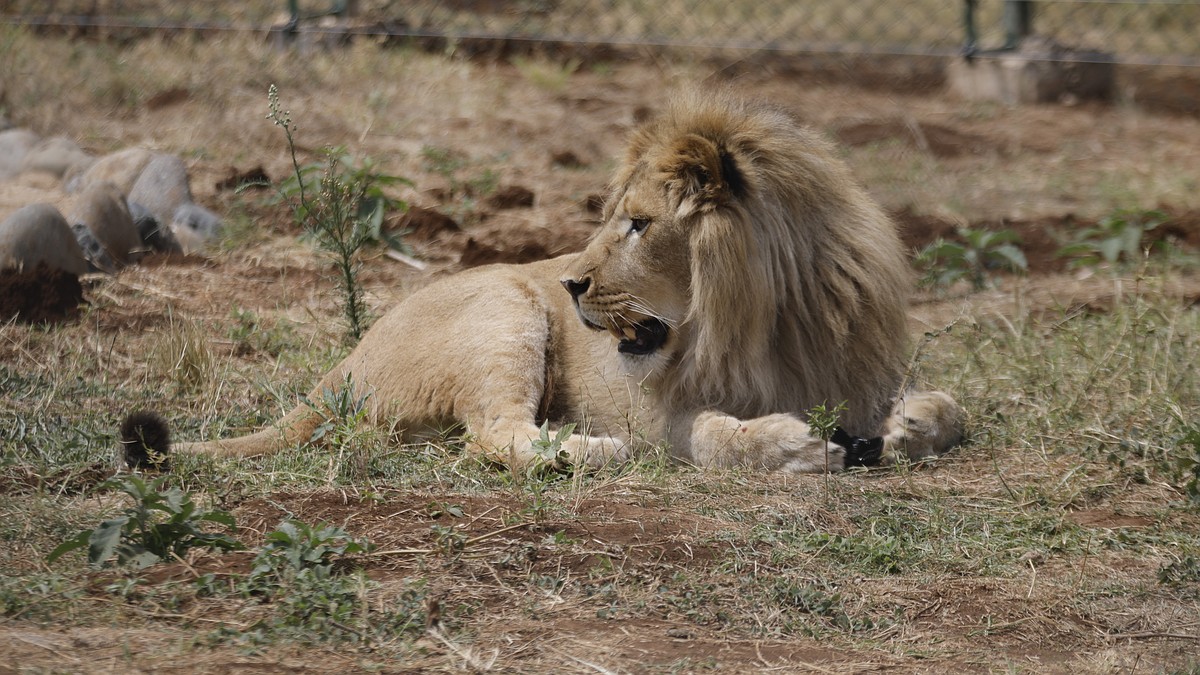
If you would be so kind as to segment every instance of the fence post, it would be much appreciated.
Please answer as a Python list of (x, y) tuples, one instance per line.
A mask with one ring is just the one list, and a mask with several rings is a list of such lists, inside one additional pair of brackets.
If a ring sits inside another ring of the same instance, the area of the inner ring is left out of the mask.
[(1034, 8), (1033, 0), (1005, 0), (1003, 15), (1005, 34), (1005, 40), (1004, 49), (1009, 50), (1017, 49), (1024, 38), (1031, 34)]
[(964, 0), (964, 7), (963, 20), (965, 32), (965, 43), (963, 47), (963, 54), (967, 59), (971, 59), (975, 55), (978, 50), (978, 36), (975, 18), (975, 11), (978, 0)]

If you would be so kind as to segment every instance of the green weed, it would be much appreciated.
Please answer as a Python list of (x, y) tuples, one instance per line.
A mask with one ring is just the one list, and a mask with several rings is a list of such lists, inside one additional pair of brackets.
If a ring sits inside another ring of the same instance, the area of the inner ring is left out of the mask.
[(1195, 506), (1200, 506), (1200, 427), (1189, 427), (1183, 437), (1178, 444), (1178, 448), (1174, 457), (1174, 470), (1176, 483), (1179, 485), (1191, 504)]
[(1099, 265), (1103, 263), (1111, 265), (1136, 261), (1145, 253), (1146, 246), (1144, 242), (1145, 235), (1166, 221), (1168, 217), (1160, 210), (1117, 210), (1100, 220), (1096, 226), (1082, 230), (1075, 237), (1073, 242), (1058, 249), (1057, 256), (1070, 259), (1069, 265), (1074, 268)]
[[(327, 525), (315, 526), (288, 519), (267, 535), (265, 544), (254, 560), (252, 572), (234, 586), (241, 595), (270, 603), (270, 613), (247, 631), (223, 631), (214, 636), (219, 641), (230, 639), (255, 645), (269, 642), (276, 637), (285, 637), (303, 642), (334, 642), (347, 640), (372, 645), (404, 635), (418, 636), (424, 629), (424, 594), (420, 584), (414, 584), (389, 601), (386, 608), (381, 604), (373, 607), (367, 603), (368, 594), (379, 590), (379, 585), (360, 571), (342, 572), (349, 556), (367, 552), (373, 547), (369, 541), (353, 537), (340, 528)], [(206, 585), (210, 592), (221, 593), (209, 580)]]
[(221, 550), (240, 550), (244, 545), (226, 534), (206, 532), (202, 527), (208, 523), (215, 523), (231, 530), (236, 529), (233, 517), (225, 511), (199, 509), (188, 494), (177, 488), (162, 489), (167, 477), (163, 476), (148, 483), (135, 474), (107, 480), (100, 488), (115, 489), (128, 495), (134, 503), (119, 516), (102, 522), (98, 527), (80, 532), (54, 549), (47, 557), (47, 562), (53, 562), (65, 553), (86, 548), (89, 565), (96, 568), (104, 566), (115, 556), (119, 565), (142, 569), (168, 558), (177, 558), (192, 548), (209, 548)]
[(1158, 573), (1158, 580), (1160, 584), (1177, 586), (1192, 583), (1200, 583), (1200, 560), (1190, 555), (1161, 567)]
[(925, 272), (921, 282), (926, 285), (948, 285), (963, 279), (969, 280), (975, 290), (984, 290), (991, 284), (991, 273), (996, 270), (1021, 273), (1027, 271), (1028, 264), (1024, 254), (1018, 246), (1020, 239), (1012, 230), (993, 231), (960, 228), (956, 231), (962, 242), (939, 239), (922, 249), (917, 255), (914, 263)]
[(406, 205), (385, 195), (383, 187), (399, 184), (411, 184), (407, 179), (379, 173), (374, 162), (368, 159), (356, 162), (339, 149), (327, 149), (325, 166), (318, 180), (312, 177), (319, 170), (317, 166), (301, 167), (297, 158), (293, 134), (296, 128), (292, 123), (290, 113), (281, 108), (276, 87), (272, 85), (268, 90), (269, 119), (285, 133), (293, 168), (292, 182), (284, 184), (283, 195), (295, 194), (297, 219), (320, 248), (331, 257), (338, 272), (338, 285), (343, 297), (343, 312), (348, 325), (348, 338), (356, 343), (369, 326), (370, 320), (358, 276), (360, 265), (357, 254), (365, 247), (382, 239), (382, 225), (387, 209)]
[(299, 574), (311, 574), (318, 577), (327, 577), (331, 575), (335, 559), (348, 555), (365, 552), (371, 548), (369, 541), (355, 539), (340, 528), (328, 525), (314, 526), (295, 520), (283, 521), (273, 532), (267, 535), (263, 547), (255, 558), (248, 582), (253, 585), (265, 580), (275, 580), (286, 579)]
[(231, 312), (230, 317), (234, 323), (228, 330), (227, 336), (234, 344), (235, 353), (244, 354), (263, 352), (276, 359), (288, 352), (300, 350), (301, 343), (290, 323), (283, 321), (268, 321), (254, 311), (235, 307)]
[(309, 440), (310, 444), (325, 440), (335, 447), (345, 448), (365, 421), (369, 412), (368, 402), (372, 394), (368, 391), (357, 395), (351, 374), (347, 372), (341, 386), (334, 388), (322, 388), (320, 402), (314, 402), (302, 396), (303, 403), (324, 416), (324, 420), (314, 430)]
[(829, 455), (829, 442), (840, 422), (840, 417), (846, 410), (846, 402), (842, 401), (831, 408), (822, 403), (809, 409), (805, 416), (808, 424), (813, 433), (824, 441), (824, 451), (826, 482), (827, 493), (828, 491)]
[(353, 214), (369, 244), (385, 244), (400, 251), (406, 248), (401, 239), (383, 230), (384, 219), (388, 213), (405, 211), (408, 207), (407, 202), (389, 195), (384, 189), (398, 185), (413, 186), (412, 181), (399, 176), (383, 173), (372, 157), (356, 158), (342, 146), (324, 149), (326, 162), (309, 164), (295, 168), (292, 174), (279, 185), (276, 200), (297, 202), (295, 213), (297, 223), (308, 230), (311, 206), (300, 197), (315, 194), (320, 195), (325, 188), (326, 177), (331, 173), (340, 182), (358, 189), (350, 195), (358, 197)]
[(568, 84), (571, 78), (578, 70), (582, 62), (578, 59), (573, 58), (560, 62), (541, 59), (528, 59), (514, 56), (512, 63), (519, 73), (528, 81), (535, 86), (549, 93), (556, 94), (563, 92)]

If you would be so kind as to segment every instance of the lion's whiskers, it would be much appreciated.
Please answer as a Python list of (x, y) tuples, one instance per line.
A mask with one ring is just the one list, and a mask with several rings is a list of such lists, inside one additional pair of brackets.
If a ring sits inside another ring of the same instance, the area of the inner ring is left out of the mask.
[(630, 298), (627, 303), (631, 309), (639, 313), (658, 320), (665, 324), (672, 329), (677, 329), (677, 322), (667, 318), (651, 307), (649, 302), (638, 296), (630, 294)]

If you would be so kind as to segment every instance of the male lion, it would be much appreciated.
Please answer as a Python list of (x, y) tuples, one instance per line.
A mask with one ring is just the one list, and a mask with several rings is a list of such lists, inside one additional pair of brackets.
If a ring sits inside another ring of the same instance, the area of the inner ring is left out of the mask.
[[(349, 381), (369, 401), (370, 418), (411, 432), (462, 424), (468, 449), (517, 468), (535, 461), (540, 422), (578, 424), (562, 447), (572, 461), (597, 465), (624, 460), (643, 447), (666, 441), (673, 456), (701, 467), (745, 466), (790, 472), (813, 472), (939, 454), (959, 440), (961, 411), (949, 396), (936, 392), (899, 395), (906, 355), (905, 305), (911, 277), (894, 226), (854, 180), (828, 144), (784, 113), (725, 95), (692, 95), (678, 98), (661, 118), (636, 131), (603, 210), (603, 224), (585, 251), (531, 264), (487, 266), (442, 279), (411, 295), (378, 321), (351, 354), (319, 383), (309, 398)], [(308, 440), (323, 415), (301, 404), (269, 428), (244, 437), (183, 445), (184, 451), (243, 456), (273, 452)], [(828, 451), (802, 418), (814, 405), (843, 402), (847, 407)]]

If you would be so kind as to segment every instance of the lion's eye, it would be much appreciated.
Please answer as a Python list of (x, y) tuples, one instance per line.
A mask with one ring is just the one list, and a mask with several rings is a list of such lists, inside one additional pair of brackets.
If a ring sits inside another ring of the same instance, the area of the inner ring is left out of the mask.
[(637, 233), (642, 233), (647, 228), (650, 223), (650, 219), (643, 217), (635, 217), (630, 219), (630, 225), (629, 232), (630, 234)]

